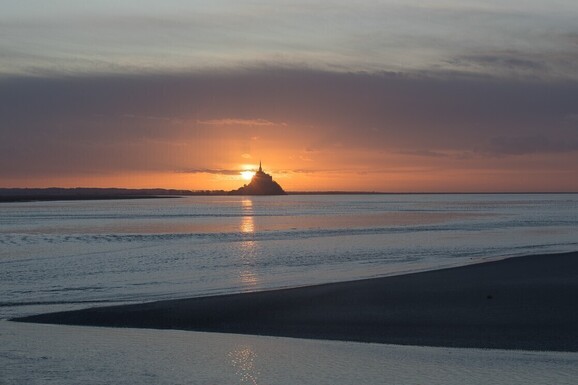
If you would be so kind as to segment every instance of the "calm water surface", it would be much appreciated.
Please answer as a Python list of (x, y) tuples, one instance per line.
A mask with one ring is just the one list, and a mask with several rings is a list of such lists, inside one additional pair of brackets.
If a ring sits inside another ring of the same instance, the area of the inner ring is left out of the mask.
[(253, 197), (190, 197), (175, 199), (11, 203), (0, 205), (0, 318), (100, 304), (136, 302), (168, 298), (209, 295), (366, 278), (459, 265), (507, 256), (578, 250), (578, 194), (546, 195), (352, 195)]
[[(386, 195), (243, 197), (191, 197), (175, 199), (0, 204), (0, 319), (36, 313), (108, 304), (238, 292), (373, 277), (480, 262), (491, 258), (578, 250), (578, 194), (546, 195)], [(362, 384), (575, 384), (578, 377), (578, 353), (564, 353), (432, 348), (170, 331), (96, 328), (25, 324), (0, 321), (0, 384)]]

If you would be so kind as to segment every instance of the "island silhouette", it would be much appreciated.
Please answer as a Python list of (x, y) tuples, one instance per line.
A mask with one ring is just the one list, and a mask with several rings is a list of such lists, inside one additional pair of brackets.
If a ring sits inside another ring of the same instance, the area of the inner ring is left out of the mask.
[(260, 161), (258, 170), (252, 178), (250, 183), (238, 189), (229, 192), (230, 195), (285, 195), (287, 194), (279, 184), (273, 180), (272, 176), (266, 173), (262, 170), (262, 166)]

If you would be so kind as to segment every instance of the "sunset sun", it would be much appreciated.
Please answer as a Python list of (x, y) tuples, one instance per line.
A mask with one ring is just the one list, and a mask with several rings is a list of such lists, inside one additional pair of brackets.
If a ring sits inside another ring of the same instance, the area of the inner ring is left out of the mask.
[(241, 174), (241, 175), (244, 180), (251, 180), (255, 173), (252, 171), (243, 171), (239, 173)]

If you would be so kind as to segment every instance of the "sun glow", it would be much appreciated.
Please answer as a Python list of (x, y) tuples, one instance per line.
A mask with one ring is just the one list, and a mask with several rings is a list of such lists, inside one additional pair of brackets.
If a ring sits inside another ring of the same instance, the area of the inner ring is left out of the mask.
[(250, 179), (254, 176), (255, 172), (251, 171), (242, 171), (240, 173), (243, 179), (248, 180), (252, 180)]

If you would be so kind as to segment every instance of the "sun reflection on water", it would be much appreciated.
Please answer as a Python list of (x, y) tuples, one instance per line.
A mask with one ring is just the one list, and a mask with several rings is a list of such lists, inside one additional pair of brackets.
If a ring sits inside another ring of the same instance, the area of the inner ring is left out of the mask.
[(240, 280), (247, 286), (251, 286), (252, 287), (257, 286), (260, 281), (260, 280), (257, 274), (253, 271), (248, 268), (241, 271), (240, 270), (239, 276)]
[(241, 222), (240, 229), (242, 233), (254, 233), (255, 230), (253, 217), (251, 216), (243, 216)]
[(241, 233), (247, 236), (247, 239), (243, 240), (240, 245), (240, 256), (242, 267), (238, 274), (239, 279), (245, 286), (252, 287), (257, 286), (260, 281), (259, 277), (255, 270), (255, 267), (257, 256), (258, 243), (249, 237), (255, 233), (255, 228), (253, 206), (253, 201), (249, 198), (244, 198), (241, 202), (243, 215), (239, 227)]
[(240, 229), (241, 233), (254, 233), (255, 231), (253, 207), (253, 203), (251, 199), (245, 197), (241, 202), (243, 215), (241, 220)]

